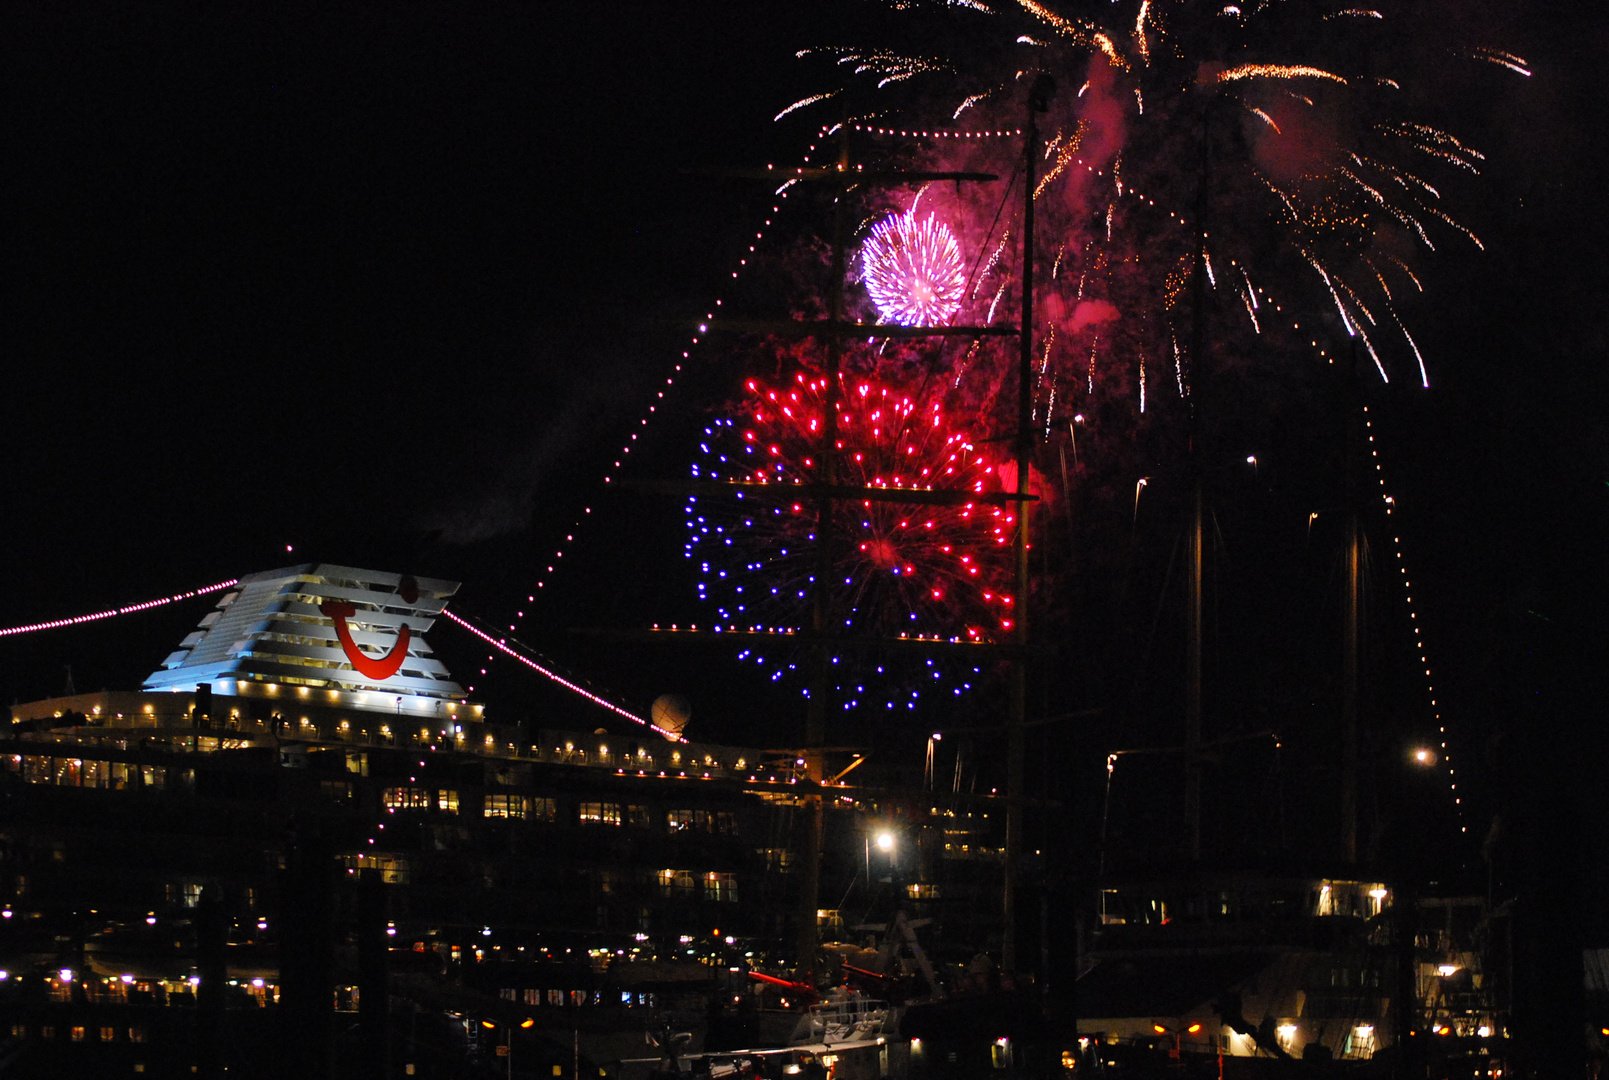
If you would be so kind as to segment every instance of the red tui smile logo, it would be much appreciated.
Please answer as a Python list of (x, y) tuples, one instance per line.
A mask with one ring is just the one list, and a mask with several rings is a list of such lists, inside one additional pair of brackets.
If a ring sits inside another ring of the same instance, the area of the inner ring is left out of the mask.
[[(324, 600), (319, 607), (321, 613), (332, 619), (337, 637), (346, 656), (356, 671), (376, 681), (382, 681), (396, 674), (407, 656), (412, 630), (405, 624), (400, 627), (396, 643), (388, 653), (378, 657), (372, 657), (363, 652), (353, 637), (347, 622), (356, 612), (355, 604), (344, 600)], [(418, 598), (417, 582), (408, 574), (399, 583), (397, 595), (407, 604), (414, 604)]]

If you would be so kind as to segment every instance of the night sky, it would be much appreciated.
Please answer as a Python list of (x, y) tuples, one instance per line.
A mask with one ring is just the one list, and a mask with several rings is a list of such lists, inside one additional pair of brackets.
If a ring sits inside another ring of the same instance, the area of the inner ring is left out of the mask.
[[(882, 18), (870, 4), (691, 3), (416, 5), (10, 4), (0, 19), (5, 147), (3, 335), (5, 626), (99, 610), (298, 561), (331, 561), (463, 580), (456, 609), (497, 622), (529, 607), (521, 638), (639, 711), (666, 690), (691, 698), (698, 738), (787, 746), (799, 737), (801, 709), (719, 651), (597, 642), (571, 629), (697, 620), (676, 499), (600, 489), (599, 481), (768, 208), (770, 189), (697, 172), (796, 161), (821, 117), (771, 118), (832, 75), (792, 54), (878, 30)], [(1491, 23), (1489, 39), (1527, 57), (1536, 73), (1451, 106), (1490, 166), (1465, 216), (1488, 243), (1433, 259), (1414, 324), (1433, 382), (1369, 390), (1390, 443), (1400, 534), (1415, 568), (1417, 605), (1458, 755), (1471, 771), (1472, 832), (1484, 834), (1490, 811), (1562, 776), (1584, 781), (1600, 766), (1609, 449), (1601, 183), (1607, 142), (1599, 58), (1609, 54), (1609, 21), (1575, 22), (1536, 4), (1444, 7)], [(211, 605), (203, 599), (101, 625), (0, 640), (0, 693), (19, 701), (61, 693), (69, 664), (78, 690), (135, 687)], [(709, 352), (678, 384), (634, 455), (639, 478), (685, 476), (695, 426), (736, 376)], [(477, 649), (446, 625), (431, 634), (457, 676), (505, 714), (581, 728), (604, 720), (504, 663), (482, 680)], [(1275, 445), (1264, 451), (1270, 500), (1232, 521), (1285, 531), (1305, 517)], [(1279, 637), (1308, 617), (1261, 601), (1223, 605), (1250, 638)], [(523, 600), (585, 505), (594, 511), (539, 605)], [(1098, 759), (1117, 737), (1158, 740), (1162, 733), (1108, 725), (1055, 737)], [(1251, 540), (1235, 586), (1263, 599), (1283, 595), (1255, 560), (1285, 541)], [(1055, 708), (1109, 706), (1096, 680), (1055, 695)]]

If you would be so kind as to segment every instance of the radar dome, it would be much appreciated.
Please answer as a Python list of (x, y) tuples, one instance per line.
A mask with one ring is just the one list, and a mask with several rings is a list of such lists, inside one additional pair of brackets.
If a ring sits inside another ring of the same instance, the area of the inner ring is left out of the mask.
[(651, 710), (651, 718), (654, 725), (674, 737), (682, 734), (690, 718), (690, 704), (685, 697), (674, 694), (664, 694), (654, 701)]

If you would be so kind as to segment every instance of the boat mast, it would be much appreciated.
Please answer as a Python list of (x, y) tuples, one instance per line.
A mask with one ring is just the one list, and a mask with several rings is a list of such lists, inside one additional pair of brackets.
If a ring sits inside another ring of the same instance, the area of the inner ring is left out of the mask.
[(1190, 863), (1199, 864), (1202, 858), (1201, 818), (1204, 532), (1203, 402), (1207, 381), (1206, 333), (1207, 235), (1208, 194), (1210, 179), (1210, 100), (1202, 115), (1200, 176), (1196, 209), (1196, 247), (1191, 285), (1192, 305), (1188, 426), (1188, 468), (1193, 491), (1189, 544), (1190, 574), (1187, 603), (1187, 688), (1185, 744), (1185, 792), (1188, 852)]
[(1359, 357), (1355, 337), (1348, 364), (1343, 372), (1344, 465), (1346, 512), (1346, 585), (1343, 649), (1341, 819), (1341, 844), (1343, 861), (1348, 865), (1357, 863), (1358, 786), (1359, 668), (1362, 544), (1359, 511), (1357, 466), (1359, 452), (1357, 414), (1358, 382), (1357, 371)]
[[(830, 692), (830, 656), (832, 545), (835, 499), (824, 490), (817, 498), (816, 563), (811, 600), (812, 636), (810, 694), (806, 708), (805, 771), (812, 788), (803, 798), (802, 877), (797, 918), (797, 981), (814, 987), (819, 937), (818, 918), (823, 820), (823, 809), (819, 786), (825, 776), (822, 749), (825, 744), (826, 702)], [(827, 490), (837, 485), (838, 382), (842, 352), (842, 336), (836, 332), (826, 335), (826, 391), (822, 438), (817, 458), (821, 463), (820, 484)], [(843, 204), (848, 191), (841, 180), (834, 188), (832, 215), (832, 256), (829, 295), (829, 319), (834, 328), (843, 322), (844, 281), (846, 268), (843, 233)], [(849, 170), (849, 124), (846, 117), (839, 127), (838, 173), (846, 176)]]
[(1020, 321), (1016, 455), (1016, 503), (1017, 525), (1013, 538), (1016, 571), (1013, 631), (1017, 653), (1011, 667), (1011, 712), (1008, 725), (1006, 850), (1003, 889), (1002, 971), (1015, 971), (1018, 905), (1018, 881), (1023, 842), (1025, 735), (1027, 703), (1027, 668), (1029, 580), (1029, 474), (1034, 445), (1032, 408), (1033, 302), (1034, 276), (1034, 196), (1037, 147), (1037, 113), (1046, 111), (1055, 83), (1043, 72), (1036, 77), (1028, 94), (1024, 132), (1024, 193), (1022, 263), (1022, 301)]

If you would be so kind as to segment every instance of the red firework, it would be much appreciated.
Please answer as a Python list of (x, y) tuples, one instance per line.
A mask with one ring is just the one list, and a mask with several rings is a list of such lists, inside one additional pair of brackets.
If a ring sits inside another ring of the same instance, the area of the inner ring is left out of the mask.
[[(981, 500), (942, 505), (846, 499), (835, 502), (831, 546), (835, 579), (829, 583), (845, 628), (880, 634), (934, 635), (978, 641), (994, 640), (1013, 625), (1010, 548), (1016, 510)], [(1002, 490), (995, 465), (969, 434), (950, 426), (940, 405), (861, 378), (842, 377), (837, 402), (838, 484), (871, 488), (967, 492), (981, 496)], [(718, 541), (705, 579), (728, 622), (763, 621), (768, 613), (799, 625), (816, 557), (817, 506), (814, 499), (778, 491), (775, 498), (748, 494), (737, 522), (715, 527), (694, 516), (691, 552), (708, 540)], [(750, 380), (750, 397), (732, 419), (712, 428), (708, 452), (722, 478), (782, 487), (820, 482), (827, 379), (802, 373), (778, 389)]]

